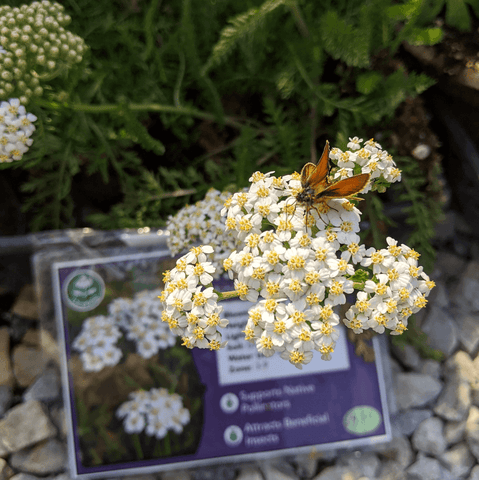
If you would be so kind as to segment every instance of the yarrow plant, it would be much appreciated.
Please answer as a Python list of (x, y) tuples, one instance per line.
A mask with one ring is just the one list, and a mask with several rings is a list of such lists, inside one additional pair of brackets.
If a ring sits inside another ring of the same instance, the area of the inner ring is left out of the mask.
[[(249, 309), (244, 338), (255, 344), (258, 351), (267, 357), (279, 352), (280, 356), (299, 368), (311, 361), (314, 351), (318, 351), (324, 360), (330, 360), (339, 334), (340, 319), (334, 308), (347, 302), (346, 295), (357, 291), (356, 300), (346, 313), (343, 323), (357, 334), (369, 329), (382, 333), (387, 329), (396, 336), (407, 330), (408, 318), (427, 304), (426, 298), (434, 285), (418, 263), (419, 254), (405, 245), (400, 245), (392, 238), (387, 239), (388, 248), (378, 250), (361, 245), (359, 236), (361, 212), (350, 198), (335, 198), (317, 202), (312, 209), (298, 201), (298, 195), (304, 190), (299, 173), (281, 177), (256, 172), (251, 177), (249, 190), (232, 195), (225, 203), (221, 213), (225, 219), (225, 231), (234, 233), (240, 244), (223, 262), (223, 268), (234, 281), (235, 291), (224, 294), (213, 289), (211, 282), (216, 273), (211, 262), (215, 252), (211, 245), (195, 247), (177, 261), (176, 268), (165, 274), (165, 289), (160, 297), (165, 307), (163, 318), (173, 332), (181, 336), (184, 346), (217, 349), (225, 346), (217, 327), (225, 327), (229, 321), (220, 317), (221, 308), (216, 301), (233, 296), (256, 304)], [(373, 138), (362, 145), (363, 140), (353, 137), (348, 144), (349, 151), (343, 152), (336, 148), (331, 150), (330, 159), (337, 163), (330, 173), (330, 182), (362, 173), (367, 173), (371, 176), (363, 191), (383, 190), (392, 183), (400, 180), (401, 173), (390, 156)]]
[(115, 298), (108, 306), (108, 316), (100, 315), (85, 320), (82, 326), (82, 330), (73, 343), (73, 348), (81, 353), (80, 357), (84, 370), (89, 372), (102, 370), (105, 366), (114, 366), (118, 364), (123, 355), (122, 350), (116, 345), (124, 334), (127, 339), (136, 342), (137, 353), (147, 360), (162, 350), (174, 346), (177, 338), (161, 320), (163, 309), (158, 297), (160, 290), (146, 290), (136, 294), (133, 299), (123, 298)]
[(171, 394), (164, 388), (154, 388), (149, 391), (141, 390), (133, 392), (129, 395), (130, 400), (122, 404), (118, 409), (116, 414), (118, 418), (123, 419), (123, 426), (126, 432), (130, 434), (134, 433), (138, 434), (144, 431), (149, 436), (154, 436), (159, 440), (165, 437), (170, 430), (178, 434), (183, 431), (183, 427), (189, 423), (190, 419), (190, 414), (189, 410), (183, 407), (182, 397), (175, 393)]
[(9, 163), (23, 159), (23, 154), (28, 151), (34, 140), (30, 138), (36, 127), (31, 123), (36, 121), (37, 117), (31, 113), (27, 113), (25, 107), (20, 104), (20, 100), (16, 98), (12, 98), (8, 102), (3, 100), (0, 104), (0, 163)]
[(30, 5), (23, 5), (19, 8), (13, 8), (9, 6), (0, 6), (0, 100), (13, 96), (18, 97), (23, 104), (27, 104), (32, 97), (39, 97), (44, 93), (40, 82), (50, 80), (76, 63), (81, 62), (87, 47), (83, 39), (73, 34), (64, 28), (71, 22), (71, 17), (64, 13), (64, 7), (58, 3), (45, 0), (34, 2)]

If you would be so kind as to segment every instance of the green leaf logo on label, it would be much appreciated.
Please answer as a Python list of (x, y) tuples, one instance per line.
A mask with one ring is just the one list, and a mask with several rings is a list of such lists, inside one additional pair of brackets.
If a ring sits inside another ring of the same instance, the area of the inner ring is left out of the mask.
[(374, 431), (382, 424), (382, 414), (375, 408), (370, 406), (365, 405), (353, 407), (343, 416), (343, 427), (350, 433), (358, 435), (363, 435)]
[(65, 280), (63, 287), (63, 296), (70, 308), (77, 311), (88, 311), (97, 307), (101, 302), (105, 294), (105, 285), (101, 276), (92, 270), (78, 269), (71, 273)]

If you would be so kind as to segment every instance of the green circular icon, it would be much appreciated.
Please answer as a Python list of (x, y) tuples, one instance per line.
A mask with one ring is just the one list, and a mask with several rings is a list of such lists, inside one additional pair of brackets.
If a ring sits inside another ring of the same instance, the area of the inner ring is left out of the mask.
[(98, 306), (104, 298), (105, 292), (105, 285), (101, 276), (92, 270), (79, 269), (69, 274), (64, 283), (63, 288), (63, 296), (70, 308), (76, 311), (87, 311), (92, 310)]
[(363, 406), (352, 407), (343, 417), (343, 427), (350, 433), (360, 435), (369, 433), (377, 429), (382, 422), (382, 417), (380, 412), (376, 408), (369, 406)]

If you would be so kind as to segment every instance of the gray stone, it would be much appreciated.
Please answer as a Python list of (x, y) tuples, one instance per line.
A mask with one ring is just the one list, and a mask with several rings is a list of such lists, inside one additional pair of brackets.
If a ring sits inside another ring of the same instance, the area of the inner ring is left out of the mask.
[(66, 453), (64, 445), (56, 439), (48, 439), (30, 448), (25, 449), (12, 454), (10, 459), (10, 463), (15, 469), (35, 474), (44, 475), (59, 472), (65, 468), (66, 464)]
[(60, 434), (65, 439), (67, 435), (67, 429), (66, 416), (63, 408), (58, 407), (54, 407), (50, 409), (50, 415), (53, 422), (55, 426), (58, 430)]
[(413, 453), (410, 442), (407, 437), (403, 436), (394, 436), (392, 440), (388, 443), (374, 446), (374, 451), (381, 454), (385, 457), (396, 462), (404, 469), (410, 465), (413, 459)]
[(466, 443), (460, 443), (442, 454), (439, 458), (456, 479), (468, 475), (470, 471), (476, 462), (474, 457), (469, 450)]
[(7, 385), (1, 385), (0, 388), (0, 417), (4, 417), (3, 416), (10, 406), (12, 402), (13, 396), (11, 387)]
[(430, 359), (425, 359), (422, 365), (419, 373), (429, 375), (434, 378), (438, 380), (440, 380), (442, 371), (441, 364), (437, 361)]
[[(449, 278), (459, 277), (464, 271), (468, 262), (459, 256), (449, 252), (445, 251), (439, 251), (437, 255), (436, 262), (434, 269), (434, 273), (439, 273), (439, 275)], [(433, 278), (436, 278), (438, 275), (433, 274)], [(434, 291), (434, 288), (431, 293), (431, 295)]]
[(452, 354), (458, 345), (458, 327), (447, 311), (432, 305), (421, 328), (423, 332), (427, 335), (427, 344), (433, 348), (441, 351), (448, 357)]
[(375, 480), (407, 480), (407, 475), (402, 466), (398, 462), (391, 460), (382, 463), (381, 470)]
[(463, 311), (458, 313), (455, 317), (458, 327), (459, 340), (462, 347), (470, 354), (472, 354), (476, 352), (479, 345), (479, 315), (474, 313), (466, 312)]
[(423, 421), (415, 431), (412, 437), (412, 444), (415, 449), (426, 454), (437, 456), (443, 453), (446, 449), (447, 445), (443, 433), (443, 424), (442, 420), (436, 417), (432, 417)]
[(282, 461), (274, 460), (270, 462), (264, 462), (260, 467), (263, 474), (265, 480), (299, 480), (299, 478), (290, 464)]
[(0, 480), (7, 480), (11, 478), (14, 474), (13, 470), (10, 467), (5, 459), (1, 458), (0, 459)]
[(479, 480), (479, 465), (475, 465), (477, 466), (474, 466), (470, 473), (468, 480)]
[(428, 375), (413, 373), (401, 373), (396, 376), (395, 387), (396, 399), (400, 410), (405, 410), (414, 407), (421, 407), (426, 405), (435, 400), (441, 391), (442, 387), (442, 383)]
[(405, 346), (392, 346), (391, 350), (395, 356), (404, 366), (414, 370), (418, 370), (421, 366), (422, 361), (420, 356), (416, 349), (412, 346), (408, 344), (403, 345)]
[(454, 298), (458, 306), (468, 306), (471, 311), (475, 312), (479, 312), (479, 296), (477, 292), (479, 291), (479, 261), (473, 261), (468, 263), (467, 267), (461, 278), (455, 294), (453, 298)]
[(313, 480), (342, 480), (346, 479), (351, 480), (358, 480), (361, 478), (361, 474), (347, 467), (341, 466), (332, 466), (328, 467), (321, 471)]
[(40, 477), (24, 473), (20, 473), (10, 478), (10, 480), (41, 480)]
[(428, 304), (433, 305), (437, 307), (446, 309), (450, 307), (450, 303), (449, 296), (447, 289), (443, 281), (437, 279), (436, 285), (429, 295), (428, 300)]
[(31, 385), (37, 376), (41, 374), (44, 370), (48, 359), (41, 350), (20, 344), (13, 350), (13, 371), (18, 384), (22, 387), (27, 387)]
[(10, 339), (9, 332), (7, 327), (2, 327), (0, 330), (0, 385), (5, 385), (13, 388), (14, 382), (14, 377), (10, 359)]
[(456, 444), (461, 441), (465, 438), (466, 420), (458, 422), (446, 422), (444, 429), (444, 436), (448, 445)]
[(306, 477), (311, 478), (316, 473), (319, 459), (317, 455), (312, 454), (308, 453), (299, 454), (294, 457), (294, 462), (296, 463), (298, 475), (302, 478)]
[(428, 418), (432, 417), (433, 413), (431, 410), (421, 409), (411, 409), (402, 412), (393, 419), (394, 424), (396, 425), (401, 434), (407, 436), (411, 435), (422, 422)]
[(338, 459), (337, 465), (341, 466), (345, 466), (349, 468), (354, 471), (358, 472), (362, 475), (368, 478), (375, 477), (379, 470), (380, 466), (380, 461), (378, 457), (375, 453), (371, 452), (365, 452), (357, 451), (352, 453), (344, 455)]
[(26, 391), (23, 396), (24, 401), (33, 400), (39, 400), (45, 402), (56, 400), (59, 396), (60, 392), (60, 380), (57, 371), (53, 368), (47, 368), (34, 382)]
[(419, 454), (416, 462), (407, 469), (408, 476), (408, 480), (458, 480), (457, 478), (453, 477), (451, 473), (440, 464), (438, 460)]
[(185, 470), (174, 470), (170, 471), (161, 473), (161, 480), (191, 480), (191, 475), (189, 471)]
[(247, 466), (241, 468), (239, 475), (236, 480), (263, 480), (263, 477), (260, 471), (256, 468), (252, 466)]
[(467, 417), (465, 434), (467, 443), (471, 451), (478, 461), (479, 459), (479, 410), (476, 406), (472, 406), (470, 409), (468, 417)]
[(465, 418), (471, 405), (471, 393), (470, 384), (461, 380), (458, 376), (456, 379), (449, 380), (440, 396), (434, 409), (434, 412), (441, 417), (450, 421), (460, 421)]
[(0, 422), (0, 457), (2, 450), (8, 453), (16, 452), (24, 448), (56, 435), (56, 429), (43, 410), (41, 404), (37, 401), (30, 401), (11, 408), (5, 417)]

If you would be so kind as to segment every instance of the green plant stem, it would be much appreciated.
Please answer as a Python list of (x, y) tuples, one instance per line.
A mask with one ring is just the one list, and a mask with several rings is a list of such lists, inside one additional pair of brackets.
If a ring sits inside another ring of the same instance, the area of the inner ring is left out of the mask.
[(144, 457), (140, 442), (138, 434), (133, 434), (132, 437), (133, 442), (136, 453), (139, 459), (143, 459)]
[(300, 9), (299, 6), (296, 1), (292, 1), (290, 5), (290, 8), (292, 12), (294, 18), (299, 30), (303, 37), (308, 38), (310, 36), (308, 28), (305, 22)]
[[(187, 107), (167, 105), (157, 104), (128, 104), (126, 107), (131, 111), (139, 112), (144, 111), (169, 113), (181, 115), (188, 115), (193, 117), (211, 121), (215, 121), (217, 118), (214, 114)], [(66, 103), (51, 102), (38, 99), (36, 103), (40, 106), (53, 110), (67, 109), (79, 112), (85, 112), (94, 114), (103, 113), (115, 113), (120, 114), (123, 107), (117, 104), (95, 105), (91, 105), (76, 103)], [(241, 123), (234, 118), (224, 116), (224, 123), (235, 128), (240, 129), (246, 125)], [(258, 123), (253, 120), (246, 119), (246, 123)]]
[(231, 298), (235, 298), (239, 296), (239, 295), (236, 291), (222, 292), (221, 292), (214, 290), (214, 291), (218, 296), (218, 301), (226, 300)]

